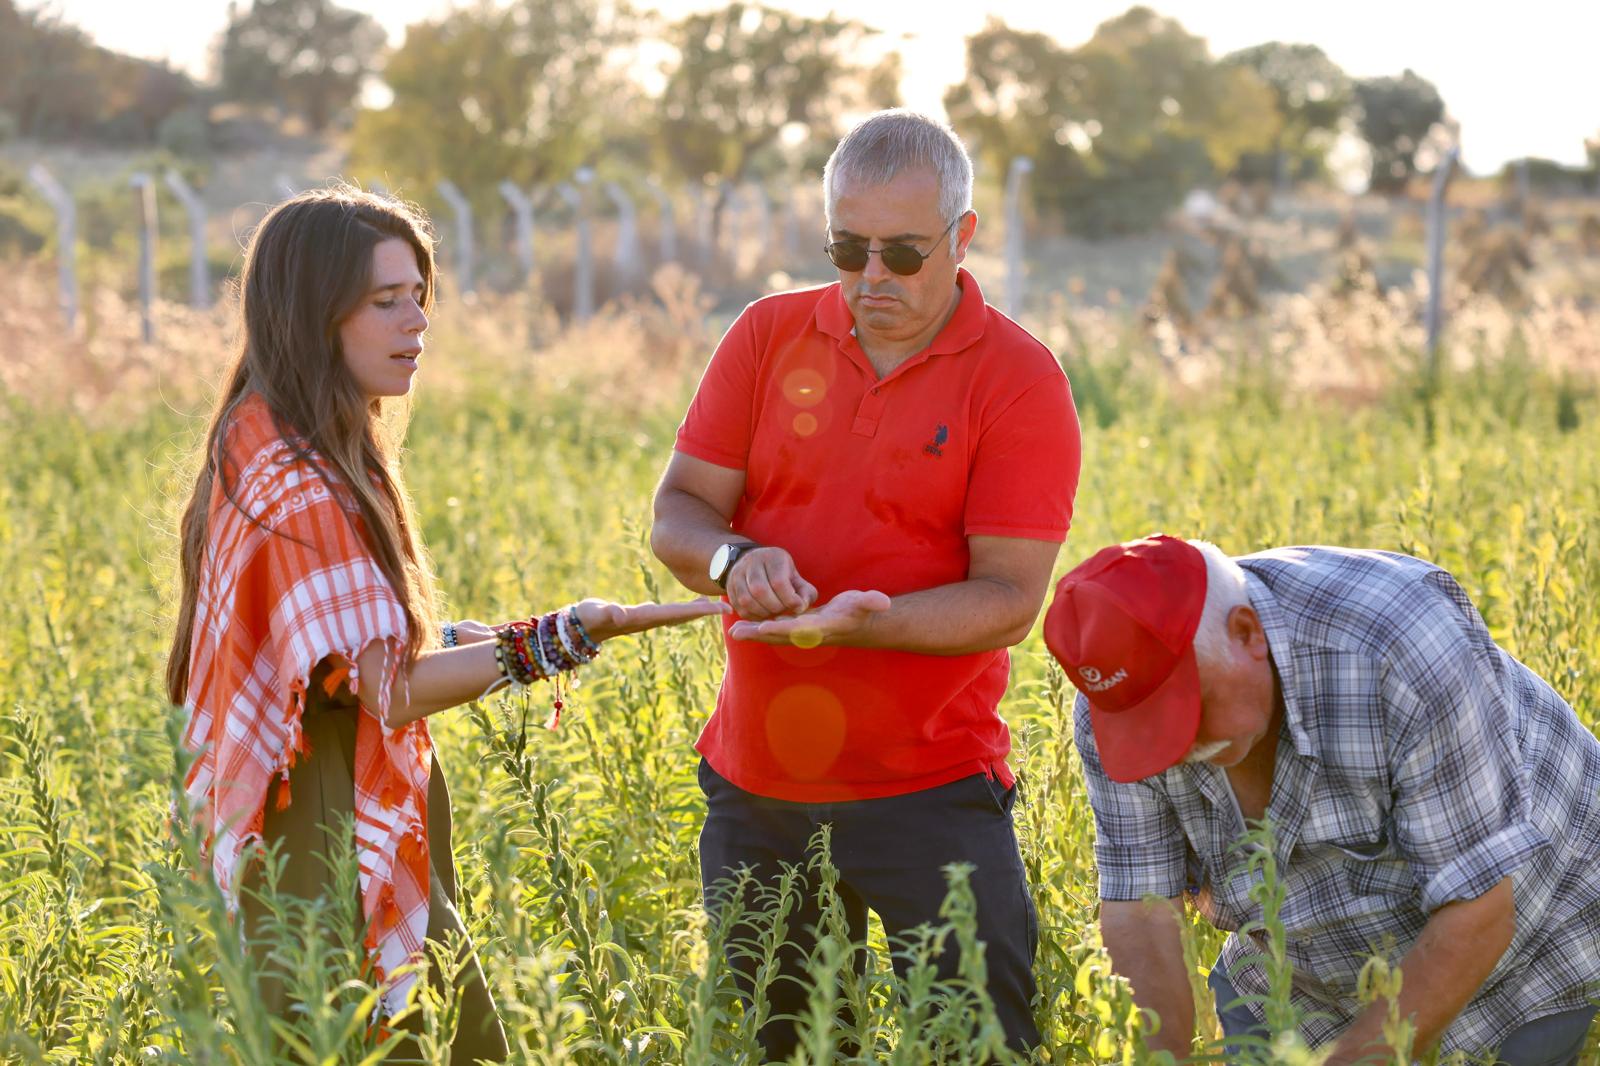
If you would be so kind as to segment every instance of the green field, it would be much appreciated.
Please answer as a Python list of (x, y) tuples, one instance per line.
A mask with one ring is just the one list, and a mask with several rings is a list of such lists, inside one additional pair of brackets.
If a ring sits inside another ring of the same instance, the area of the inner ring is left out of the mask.
[[(58, 396), (0, 397), (0, 879), (0, 1057), (8, 1061), (267, 1063), (273, 1021), (253, 1009), (237, 941), (167, 825), (176, 767), (160, 680), (168, 638), (174, 498), (201, 422), (157, 400), (109, 414), (70, 411)], [(1181, 389), (1116, 347), (1066, 358), (1084, 419), (1084, 473), (1063, 570), (1106, 543), (1156, 530), (1209, 538), (1235, 554), (1284, 543), (1331, 543), (1409, 551), (1454, 570), (1500, 641), (1563, 693), (1591, 726), (1600, 726), (1600, 451), (1600, 402), (1502, 352), (1447, 378), (1427, 402), (1403, 370), (1360, 405), (1295, 391), (1240, 366)], [(695, 845), (700, 811), (691, 744), (715, 697), (721, 651), (713, 625), (706, 624), (608, 647), (557, 732), (541, 730), (542, 706), (493, 701), (432, 720), (453, 790), (464, 907), (521, 1062), (753, 1062), (753, 1030), (733, 993), (700, 905)], [(647, 389), (589, 383), (578, 342), (533, 357), (485, 348), (458, 331), (432, 346), (410, 432), (406, 470), (452, 614), (492, 621), (549, 609), (586, 594), (628, 600), (680, 595), (645, 547), (650, 496), (704, 351), (654, 374)], [(1041, 918), (1040, 1013), (1048, 1062), (1149, 1061), (1098, 944), (1091, 823), (1070, 730), (1071, 693), (1035, 634), (1016, 650), (1013, 685), (1001, 709), (1013, 728), (1024, 795), (1018, 827)], [(977, 1055), (963, 1010), (983, 1015), (969, 989), (898, 985), (881, 948), (865, 983), (838, 975), (839, 944), (823, 938), (804, 1061), (845, 1061), (829, 995), (855, 1001), (864, 1062), (964, 1062)], [(371, 1062), (370, 997), (346, 942), (347, 910), (297, 916), (308, 1011), (280, 1028), (290, 1062)], [(1220, 941), (1195, 920), (1196, 984)], [(648, 337), (620, 330), (591, 344), (638, 343), (632, 357), (649, 361)], [(957, 892), (948, 934), (967, 935)], [(942, 995), (956, 1005), (933, 1021), (928, 1008)], [(449, 1005), (424, 1004), (443, 1032)]]

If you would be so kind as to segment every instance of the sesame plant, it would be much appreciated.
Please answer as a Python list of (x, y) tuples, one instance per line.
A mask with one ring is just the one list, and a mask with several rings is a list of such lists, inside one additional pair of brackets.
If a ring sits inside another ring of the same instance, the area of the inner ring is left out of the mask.
[[(377, 991), (366, 980), (354, 907), (280, 899), (266, 876), (267, 937), (300, 1009), (270, 1018), (255, 1007), (256, 970), (188, 831), (170, 817), (185, 763), (160, 682), (170, 625), (176, 511), (204, 414), (204, 393), (165, 392), (152, 364), (213, 365), (223, 340), (210, 326), (142, 354), (140, 392), (97, 407), (67, 384), (0, 390), (0, 910), (0, 1060), (33, 1063), (378, 1063), (393, 1037), (370, 1022)], [(942, 921), (893, 944), (874, 923), (864, 958), (845, 935), (825, 836), (809, 866), (770, 884), (732, 877), (715, 915), (702, 906), (696, 843), (702, 809), (691, 746), (714, 701), (723, 649), (714, 623), (618, 641), (589, 669), (554, 731), (543, 694), (491, 699), (437, 716), (431, 724), (452, 791), (461, 910), (521, 1064), (755, 1063), (777, 951), (791, 933), (801, 891), (819, 892), (823, 924), (809, 960), (798, 1062), (923, 1064), (1007, 1061), (984, 989), (967, 870), (951, 869)], [(1062, 571), (1104, 544), (1155, 530), (1209, 538), (1235, 554), (1292, 543), (1336, 543), (1413, 552), (1455, 571), (1499, 639), (1600, 728), (1600, 611), (1600, 451), (1592, 442), (1600, 405), (1580, 369), (1553, 371), (1486, 326), (1462, 365), (1447, 368), (1423, 418), (1415, 357), (1398, 327), (1380, 376), (1370, 349), (1362, 389), (1338, 391), (1264, 368), (1249, 326), (1207, 342), (1200, 378), (1173, 368), (1150, 337), (1064, 318), (1040, 323), (1077, 386), (1084, 419), (1084, 473)], [(495, 333), (492, 307), (453, 327), (447, 306), (431, 343), (409, 434), (405, 469), (451, 616), (496, 622), (591, 595), (634, 601), (682, 594), (646, 549), (651, 494), (706, 349), (673, 365), (648, 359), (659, 322), (645, 309), (610, 316), (528, 353)], [(1017, 828), (1040, 919), (1038, 1016), (1044, 1062), (1156, 1063), (1146, 1041), (1161, 1021), (1140, 1012), (1099, 943), (1092, 823), (1071, 730), (1072, 689), (1035, 634), (1016, 648), (1005, 702), (1022, 789)], [(1295, 1034), (1269, 848), (1256, 871), (1272, 990), (1264, 1005), (1274, 1037), (1241, 1049), (1233, 1061), (1317, 1063)], [(1204, 976), (1222, 937), (1191, 911), (1184, 930), (1197, 1007), (1193, 1061), (1223, 1059)], [(459, 1007), (420, 981), (412, 1009), (428, 1062), (444, 1063)], [(741, 1001), (725, 957), (730, 949), (754, 963), (754, 1002)], [(1373, 998), (1391, 994), (1400, 975), (1375, 962), (1361, 983)], [(936, 980), (934, 960), (957, 945), (967, 950), (955, 979)], [(1412, 1061), (1405, 1020), (1387, 1029), (1398, 1062)], [(441, 945), (426, 965), (459, 966), (457, 945)]]

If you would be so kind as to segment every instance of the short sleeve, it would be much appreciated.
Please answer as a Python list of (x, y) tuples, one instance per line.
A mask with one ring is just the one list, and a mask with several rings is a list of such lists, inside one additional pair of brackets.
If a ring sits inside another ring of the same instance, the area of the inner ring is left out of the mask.
[(988, 423), (979, 440), (971, 469), (964, 519), (964, 534), (1015, 537), (1063, 542), (1070, 526), (1080, 469), (1080, 428), (1066, 376), (1056, 370), (1030, 385)]
[(1523, 776), (1511, 713), (1501, 681), (1486, 667), (1454, 611), (1428, 611), (1428, 622), (1412, 630), (1413, 652), (1385, 674), (1384, 699), (1398, 727), (1391, 768), (1396, 846), (1411, 865), (1422, 894), (1422, 907), (1428, 914), (1449, 901), (1478, 898), (1550, 842), (1530, 821), (1528, 788)]
[(746, 469), (754, 424), (756, 370), (759, 358), (754, 320), (755, 306), (751, 305), (742, 312), (720, 341), (703, 375), (677, 435), (675, 450), (725, 468)]
[(1187, 846), (1180, 823), (1170, 801), (1146, 780), (1126, 784), (1110, 781), (1099, 762), (1086, 700), (1080, 693), (1074, 707), (1074, 729), (1095, 826), (1094, 854), (1099, 878), (1099, 895), (1102, 900), (1134, 901), (1151, 894), (1168, 899), (1180, 896), (1185, 886)]

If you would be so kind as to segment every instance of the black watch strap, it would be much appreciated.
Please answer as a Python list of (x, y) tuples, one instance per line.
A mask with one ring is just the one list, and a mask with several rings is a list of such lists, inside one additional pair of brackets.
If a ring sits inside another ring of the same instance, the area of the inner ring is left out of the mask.
[(725, 590), (727, 581), (739, 559), (745, 555), (765, 546), (754, 542), (730, 543), (727, 562), (720, 575), (715, 579), (717, 584)]

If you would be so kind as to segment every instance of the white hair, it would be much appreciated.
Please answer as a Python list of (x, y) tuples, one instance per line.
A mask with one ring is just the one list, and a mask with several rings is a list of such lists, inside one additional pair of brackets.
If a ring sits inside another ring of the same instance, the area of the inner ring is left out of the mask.
[(1197, 661), (1202, 666), (1225, 663), (1232, 655), (1226, 620), (1234, 607), (1251, 605), (1244, 570), (1233, 559), (1212, 543), (1192, 538), (1188, 543), (1200, 551), (1205, 561), (1207, 584), (1202, 616), (1193, 640), (1193, 645)]
[[(882, 186), (902, 171), (923, 168), (933, 171), (938, 182), (938, 211), (946, 224), (972, 209), (973, 164), (962, 141), (946, 123), (915, 111), (899, 108), (876, 112), (851, 129), (838, 144), (825, 165), (823, 177), (826, 212), (830, 226), (840, 187)], [(953, 227), (949, 237), (951, 250), (955, 250), (958, 236)]]

